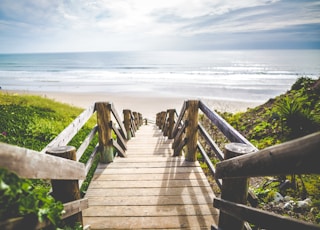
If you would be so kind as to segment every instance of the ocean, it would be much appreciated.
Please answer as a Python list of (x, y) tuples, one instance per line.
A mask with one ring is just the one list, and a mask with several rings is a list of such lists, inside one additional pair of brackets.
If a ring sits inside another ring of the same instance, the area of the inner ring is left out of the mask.
[(317, 79), (320, 75), (320, 50), (232, 50), (228, 51), (173, 51), (141, 52), (101, 52), (67, 53), (14, 54), (0, 54), (0, 87), (4, 90), (9, 90), (67, 92), (85, 92), (138, 93), (144, 95), (174, 96), (183, 98), (216, 99), (262, 102), (287, 91), (298, 77), (306, 76)]

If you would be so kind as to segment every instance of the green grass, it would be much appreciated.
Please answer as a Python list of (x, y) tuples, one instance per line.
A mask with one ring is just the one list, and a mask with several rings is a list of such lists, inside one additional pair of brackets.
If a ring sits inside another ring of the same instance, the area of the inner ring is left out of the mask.
[[(12, 94), (0, 92), (0, 142), (6, 143), (35, 150), (40, 151), (49, 143), (76, 118), (80, 115), (83, 109), (71, 106), (67, 104), (57, 102), (53, 100), (39, 96)], [(94, 115), (81, 129), (69, 144), (78, 148), (96, 123), (96, 118)], [(81, 188), (81, 193), (84, 194), (89, 184), (99, 160), (99, 156), (97, 156), (94, 162), (94, 164)], [(98, 140), (97, 134), (96, 136), (86, 151), (81, 158), (79, 162), (86, 163)], [(41, 182), (37, 181), (32, 182), (36, 184), (35, 188), (48, 186), (45, 181)], [(4, 199), (0, 192), (2, 202)], [(0, 207), (0, 214), (2, 209), (5, 207)], [(29, 193), (34, 194), (33, 190)], [(16, 213), (17, 217), (20, 213)]]

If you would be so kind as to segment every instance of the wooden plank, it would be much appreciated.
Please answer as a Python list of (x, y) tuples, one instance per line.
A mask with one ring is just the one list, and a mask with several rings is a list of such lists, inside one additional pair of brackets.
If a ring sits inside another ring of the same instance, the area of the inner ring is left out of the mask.
[(193, 205), (208, 204), (212, 206), (214, 195), (206, 196), (191, 196), (187, 195), (169, 196), (145, 196), (147, 197), (142, 196), (138, 196), (124, 197), (125, 196), (117, 197), (110, 197), (106, 193), (105, 196), (93, 197), (89, 197), (89, 201), (90, 207), (95, 206), (107, 205), (110, 206), (127, 206), (140, 205), (145, 206), (152, 205), (150, 206), (159, 205)]
[(93, 181), (89, 184), (91, 189), (96, 188), (166, 188), (187, 187), (201, 187), (205, 186), (208, 187), (211, 185), (205, 180), (174, 180), (168, 179), (170, 180), (156, 181), (137, 181), (128, 181), (122, 182), (124, 181), (103, 181), (101, 180), (97, 181)]
[(117, 151), (120, 157), (127, 157), (126, 153), (125, 152), (123, 148), (122, 150), (122, 148), (116, 141), (112, 139), (111, 142), (112, 140), (112, 144), (113, 146)]
[[(170, 174), (164, 174), (160, 173), (162, 174), (124, 174), (120, 175), (114, 174), (106, 174), (94, 175), (93, 178), (95, 180), (99, 179), (100, 180), (112, 180), (119, 181), (119, 183), (123, 183), (120, 181), (133, 181), (131, 180), (137, 181), (137, 183), (141, 180), (147, 181), (148, 180), (154, 181), (158, 180), (163, 181), (161, 180), (166, 180), (172, 177), (172, 175)], [(174, 175), (174, 179), (177, 180), (185, 180), (190, 179), (188, 180), (200, 179), (205, 180), (207, 179), (203, 173), (199, 173), (184, 174), (180, 173)]]
[(216, 178), (237, 177), (250, 177), (274, 175), (295, 174), (313, 173), (320, 174), (320, 169), (319, 165), (320, 157), (319, 151), (320, 147), (320, 132), (318, 132), (304, 137), (271, 147), (265, 149), (254, 153), (248, 154), (220, 162), (216, 166)]
[(112, 102), (110, 105), (110, 106), (112, 113), (116, 120), (120, 128), (120, 131), (123, 137), (123, 138), (128, 139), (127, 136), (127, 134), (122, 121), (119, 115), (118, 114), (118, 113), (113, 104)]
[(102, 216), (109, 217), (107, 216), (126, 217), (130, 216), (133, 217), (159, 216), (173, 216), (171, 215), (180, 216), (185, 216), (190, 215), (188, 216), (203, 215), (213, 215), (218, 213), (208, 204), (202, 205), (167, 205), (145, 206), (92, 206), (82, 212), (86, 217), (91, 216), (97, 217)]
[(98, 130), (98, 126), (96, 124), (95, 126), (88, 135), (82, 143), (78, 149), (76, 154), (77, 158), (76, 156), (76, 161), (80, 161), (79, 160), (91, 142), (96, 134)]
[(174, 127), (173, 132), (173, 136), (175, 137), (177, 133), (178, 129), (181, 124), (181, 122), (184, 116), (185, 112), (187, 108), (187, 103), (186, 101), (184, 102), (182, 107), (178, 118)]
[(122, 144), (118, 144), (125, 150), (127, 149), (126, 144), (126, 142), (123, 137), (118, 128), (112, 123), (112, 125), (111, 123), (112, 129), (115, 133), (117, 137), (117, 142), (119, 142)]
[(84, 199), (77, 200), (63, 204), (64, 206), (64, 211), (66, 211), (62, 214), (61, 219), (64, 219), (80, 212), (84, 210), (85, 209), (89, 208), (89, 203), (87, 198), (82, 198)]
[(193, 188), (188, 187), (172, 188), (168, 189), (164, 188), (165, 189), (153, 188), (130, 188), (132, 189), (125, 188), (97, 189), (99, 188), (95, 189), (89, 187), (88, 191), (86, 193), (86, 197), (91, 198), (89, 197), (98, 196), (105, 196), (107, 193), (109, 197), (116, 196), (125, 196), (123, 197), (132, 196), (137, 196), (137, 194), (141, 196), (157, 196), (155, 195), (163, 196), (167, 195), (168, 196), (175, 196), (184, 195), (195, 196), (193, 195), (206, 196), (212, 193), (212, 191), (211, 187), (191, 187)]
[[(214, 195), (210, 186), (198, 162), (193, 163), (185, 161), (185, 157), (171, 157), (172, 152), (171, 145), (172, 141), (164, 138), (160, 132), (152, 126), (142, 126), (137, 132), (135, 137), (130, 140), (127, 144), (128, 150), (128, 158), (115, 158), (113, 163), (107, 164), (100, 164), (88, 189), (86, 196), (89, 200), (89, 208), (83, 212), (84, 220), (84, 224), (89, 224), (94, 229), (140, 229), (144, 228), (149, 229), (163, 229), (167, 228), (174, 229), (182, 229), (186, 228), (199, 229), (208, 229), (211, 225), (216, 223), (217, 219), (218, 211), (213, 207), (212, 202)], [(148, 223), (143, 221), (147, 219)]]
[(177, 173), (185, 173), (200, 172), (202, 171), (201, 167), (178, 167), (174, 169), (170, 170), (170, 168), (132, 168), (126, 169), (128, 168), (123, 168), (117, 169), (119, 168), (109, 168), (107, 169), (100, 166), (98, 167), (96, 171), (96, 174), (140, 174), (151, 173), (149, 174), (158, 173)]
[[(200, 167), (200, 166), (199, 162), (190, 162), (184, 161), (182, 162), (170, 161), (168, 162), (127, 162), (129, 163), (123, 162), (119, 162), (113, 163), (107, 166), (108, 169), (117, 168), (117, 169), (128, 168), (162, 168), (181, 167)], [(98, 169), (102, 169), (106, 167), (103, 165), (99, 164), (98, 167)]]
[(71, 140), (79, 131), (83, 126), (91, 117), (95, 111), (95, 105), (92, 105), (89, 107), (84, 111), (68, 126), (53, 140), (41, 151), (41, 153), (45, 153), (48, 149), (53, 148), (51, 147), (63, 146), (67, 145)]
[(84, 222), (86, 224), (90, 224), (92, 229), (143, 229), (141, 228), (148, 229), (205, 229), (207, 230), (209, 226), (215, 222), (214, 216), (207, 215), (205, 216), (174, 216), (152, 217), (147, 216), (145, 217), (108, 217), (110, 218), (102, 217), (87, 217)]
[(6, 144), (0, 142), (0, 155), (1, 159), (0, 163), (0, 167), (5, 168), (16, 173), (19, 176), (23, 178), (38, 179), (72, 180), (85, 179), (85, 169), (84, 164), (77, 162), (53, 156), (45, 154), (41, 154), (38, 152), (24, 148), (19, 147)]
[(201, 101), (200, 100), (199, 107), (204, 114), (208, 117), (210, 121), (212, 121), (227, 138), (232, 142), (236, 142), (243, 143), (247, 144), (251, 146), (255, 149), (257, 150), (258, 149), (254, 146), (234, 128), (228, 123), (220, 116), (215, 112), (210, 109)]
[(223, 161), (224, 159), (224, 154), (218, 146), (212, 139), (205, 129), (200, 123), (199, 126), (199, 131), (201, 135), (206, 141), (206, 142), (215, 153), (217, 157), (220, 161)]
[(254, 208), (244, 205), (226, 201), (221, 199), (215, 198), (214, 201), (214, 206), (218, 208), (222, 211), (227, 213), (237, 218), (242, 220), (246, 220), (250, 223), (256, 224), (260, 227), (270, 229), (296, 229), (313, 230), (320, 229), (320, 225), (315, 225), (311, 223), (305, 222), (291, 218), (274, 214), (275, 213), (268, 212)]

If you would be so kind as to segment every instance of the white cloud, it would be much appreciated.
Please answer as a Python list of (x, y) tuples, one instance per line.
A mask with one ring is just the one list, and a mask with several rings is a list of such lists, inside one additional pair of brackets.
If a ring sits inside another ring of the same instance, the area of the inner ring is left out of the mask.
[[(218, 35), (224, 37), (231, 33), (251, 33), (284, 29), (291, 27), (310, 24), (320, 25), (320, 1), (260, 0), (166, 0), (159, 1), (141, 0), (68, 0), (60, 1), (42, 0), (1, 0), (0, 9), (0, 36), (8, 37), (12, 36), (12, 40), (22, 43), (29, 37), (28, 45), (33, 41), (40, 41), (42, 48), (46, 46), (79, 49), (130, 49), (177, 47), (182, 44), (192, 48), (194, 40), (201, 36), (204, 45), (210, 44), (211, 35)], [(205, 35), (209, 35), (206, 41)], [(2, 47), (0, 43), (0, 53)]]

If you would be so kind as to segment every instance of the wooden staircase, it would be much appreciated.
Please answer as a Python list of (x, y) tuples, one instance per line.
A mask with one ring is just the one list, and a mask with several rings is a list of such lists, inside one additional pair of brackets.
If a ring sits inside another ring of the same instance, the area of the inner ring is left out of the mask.
[(209, 229), (212, 224), (217, 225), (218, 212), (213, 206), (213, 202), (214, 194), (198, 162), (186, 162), (183, 157), (172, 157), (173, 152), (171, 148), (172, 141), (163, 136), (162, 132), (154, 125), (143, 125), (136, 133), (136, 136), (127, 142), (127, 158), (115, 158), (113, 163), (105, 164), (100, 164), (97, 169), (85, 197), (89, 199), (89, 208), (83, 211), (84, 225), (90, 225), (92, 229)]

